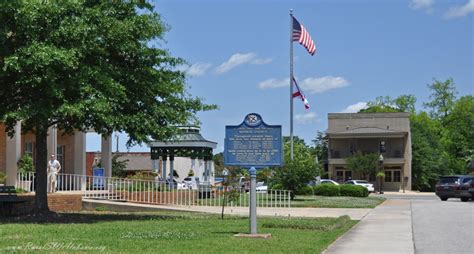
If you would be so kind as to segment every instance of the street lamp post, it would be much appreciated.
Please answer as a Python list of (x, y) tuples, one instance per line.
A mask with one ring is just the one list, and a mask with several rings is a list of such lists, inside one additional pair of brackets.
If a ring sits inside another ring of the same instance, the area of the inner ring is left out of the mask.
[(224, 195), (223, 199), (222, 208), (221, 219), (225, 218), (224, 217), (224, 209), (226, 201), (226, 192), (227, 188), (226, 184), (227, 180), (227, 175), (228, 177), (229, 172), (225, 167), (222, 173), (224, 177), (223, 182), (224, 192), (223, 196)]
[(382, 176), (384, 176), (383, 163), (384, 158), (382, 154), (382, 152), (379, 157), (380, 170), (379, 185), (379, 194), (383, 194), (384, 193), (383, 190), (383, 181)]

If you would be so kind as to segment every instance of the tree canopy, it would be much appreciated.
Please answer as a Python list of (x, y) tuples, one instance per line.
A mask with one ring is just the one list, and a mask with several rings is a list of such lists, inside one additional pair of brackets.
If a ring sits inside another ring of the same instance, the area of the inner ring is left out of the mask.
[(280, 184), (284, 189), (292, 191), (292, 197), (303, 187), (307, 185), (307, 183), (315, 179), (319, 175), (321, 170), (320, 166), (316, 164), (314, 150), (305, 144), (303, 140), (296, 137), (294, 137), (294, 159), (290, 160), (290, 143), (288, 138), (284, 137), (285, 144), (284, 142), (285, 163), (283, 167), (275, 168), (272, 180), (274, 184)]
[(215, 106), (204, 104), (201, 99), (193, 97), (186, 92), (185, 74), (175, 69), (185, 61), (172, 56), (163, 46), (163, 37), (167, 27), (150, 5), (140, 1), (123, 2), (89, 1), (44, 2), (40, 4), (28, 1), (1, 1), (0, 6), (0, 79), (0, 118), (5, 124), (11, 136), (16, 121), (22, 121), (22, 131), (35, 131), (37, 152), (36, 163), (38, 175), (37, 201), (40, 205), (39, 210), (47, 210), (46, 197), (46, 140), (48, 127), (55, 126), (66, 131), (93, 129), (100, 134), (110, 134), (114, 131), (125, 131), (129, 136), (128, 145), (145, 142), (151, 139), (166, 139), (177, 131), (175, 126), (197, 121), (195, 114), (199, 111), (211, 109)]

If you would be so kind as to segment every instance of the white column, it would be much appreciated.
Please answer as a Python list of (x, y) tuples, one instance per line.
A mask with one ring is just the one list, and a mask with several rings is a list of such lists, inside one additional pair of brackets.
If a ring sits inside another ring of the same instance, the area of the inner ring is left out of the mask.
[(14, 136), (11, 139), (6, 132), (5, 135), (7, 136), (6, 141), (6, 185), (11, 186), (15, 186), (17, 175), (17, 163), (20, 158), (21, 154), (21, 123), (22, 122), (18, 121), (14, 128), (15, 132)]
[(74, 174), (78, 175), (82, 175), (80, 182), (76, 183), (79, 185), (76, 188), (77, 190), (80, 186), (81, 191), (86, 189), (86, 176), (85, 178), (86, 172), (86, 133), (85, 133), (81, 131), (75, 131), (74, 134)]
[[(48, 161), (51, 155), (56, 155), (57, 151), (57, 130), (56, 126), (52, 126), (48, 128), (47, 146), (48, 158), (47, 157)], [(61, 173), (64, 173), (63, 168)]]
[(111, 135), (108, 136), (102, 135), (101, 150), (101, 164), (105, 171), (105, 176), (107, 177), (111, 177), (112, 175), (112, 139)]

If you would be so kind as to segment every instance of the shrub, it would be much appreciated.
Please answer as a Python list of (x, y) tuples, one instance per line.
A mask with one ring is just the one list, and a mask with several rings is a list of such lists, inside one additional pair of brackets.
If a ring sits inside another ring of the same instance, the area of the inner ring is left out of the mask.
[(340, 195), (342, 196), (361, 197), (366, 197), (370, 194), (369, 193), (366, 187), (355, 185), (341, 185), (340, 188)]
[(21, 173), (25, 173), (32, 172), (34, 171), (34, 167), (33, 160), (29, 155), (25, 154), (17, 161), (18, 171)]
[(274, 183), (271, 187), (272, 190), (283, 190), (283, 185), (279, 183), (275, 184)]
[(321, 184), (314, 187), (314, 193), (315, 195), (328, 196), (339, 196), (340, 194), (340, 189), (338, 185), (326, 184)]
[(304, 186), (302, 187), (297, 190), (297, 194), (300, 195), (313, 195), (313, 188), (309, 186)]
[(4, 173), (0, 171), (0, 183), (4, 183), (6, 178), (5, 174)]

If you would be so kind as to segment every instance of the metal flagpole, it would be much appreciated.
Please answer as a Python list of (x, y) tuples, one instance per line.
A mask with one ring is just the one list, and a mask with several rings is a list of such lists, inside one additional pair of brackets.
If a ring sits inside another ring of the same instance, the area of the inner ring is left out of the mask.
[(294, 10), (290, 9), (290, 78), (289, 76), (290, 84), (290, 156), (291, 162), (293, 159), (293, 13), (292, 15), (293, 11)]

